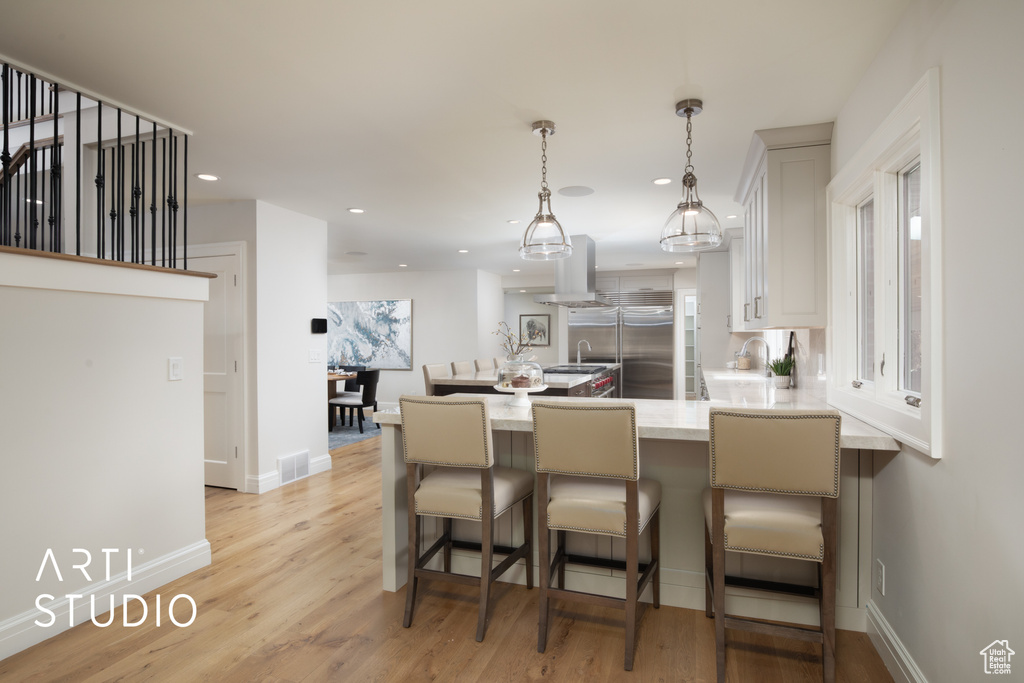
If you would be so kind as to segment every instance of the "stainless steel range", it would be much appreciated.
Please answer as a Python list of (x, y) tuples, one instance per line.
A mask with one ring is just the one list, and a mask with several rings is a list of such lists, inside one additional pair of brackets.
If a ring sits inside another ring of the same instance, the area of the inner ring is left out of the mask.
[(610, 397), (614, 395), (616, 389), (613, 371), (609, 366), (601, 365), (561, 365), (544, 368), (544, 373), (557, 374), (570, 374), (593, 375), (589, 382), (589, 396), (600, 398)]

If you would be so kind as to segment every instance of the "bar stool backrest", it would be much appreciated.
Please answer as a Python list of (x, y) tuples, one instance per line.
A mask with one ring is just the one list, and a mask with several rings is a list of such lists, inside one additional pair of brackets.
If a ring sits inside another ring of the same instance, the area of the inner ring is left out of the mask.
[(480, 398), (462, 398), (402, 396), (399, 401), (401, 414), (404, 455), (406, 463), (415, 463), (432, 465), (488, 468), (493, 465), (493, 445), (486, 399)]
[(449, 376), (449, 366), (440, 363), (436, 364), (427, 364), (423, 365), (423, 369), (425, 385), (425, 393), (429, 396), (433, 396), (435, 391), (433, 380), (439, 378), (445, 378)]
[(544, 472), (637, 480), (639, 475), (639, 461), (635, 406), (631, 403), (607, 401), (585, 405), (561, 402), (534, 400), (532, 404), (536, 466), (536, 472)]
[(838, 411), (777, 410), (773, 409), (712, 409), (709, 417), (710, 487), (837, 498), (839, 491), (840, 432), (841, 418)]

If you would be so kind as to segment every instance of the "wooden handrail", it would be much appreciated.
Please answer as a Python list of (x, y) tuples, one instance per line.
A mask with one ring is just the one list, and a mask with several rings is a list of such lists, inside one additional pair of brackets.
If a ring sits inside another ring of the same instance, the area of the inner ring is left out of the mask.
[(85, 263), (155, 272), (170, 273), (212, 279), (217, 278), (216, 274), (199, 271), (194, 271), (136, 263), (117, 261), (99, 258), (21, 248), (21, 247), (0, 246), (0, 253), (4, 253), (27, 256)]
[[(24, 143), (15, 153), (12, 157), (9, 167), (9, 176), (13, 178), (21, 169), (28, 159), (32, 148), (29, 143)], [(41, 139), (34, 142), (34, 149), (40, 149), (52, 146), (54, 138), (49, 138)], [(4, 184), (5, 175), (0, 167), (0, 187)], [(64, 136), (60, 135), (57, 139), (57, 145), (63, 145)]]

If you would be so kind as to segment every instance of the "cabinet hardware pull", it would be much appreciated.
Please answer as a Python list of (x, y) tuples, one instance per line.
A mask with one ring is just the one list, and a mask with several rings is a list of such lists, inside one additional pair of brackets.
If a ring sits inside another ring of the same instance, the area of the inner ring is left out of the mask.
[(727, 327), (731, 328), (732, 326), (731, 314), (727, 314)]
[(750, 321), (749, 312), (750, 304), (748, 303), (744, 303), (743, 312), (744, 310), (744, 322)]
[(762, 297), (759, 296), (754, 298), (754, 315), (755, 319), (761, 317), (760, 309), (761, 311), (760, 301)]

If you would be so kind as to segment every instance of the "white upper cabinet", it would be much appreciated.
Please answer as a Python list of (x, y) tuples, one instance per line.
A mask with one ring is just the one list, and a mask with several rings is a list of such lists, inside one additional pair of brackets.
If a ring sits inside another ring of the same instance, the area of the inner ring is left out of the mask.
[(832, 123), (755, 131), (736, 198), (745, 208), (742, 297), (738, 320), (733, 322), (733, 330), (824, 327), (826, 323), (826, 212), (825, 189), (830, 179), (830, 146)]
[(734, 237), (730, 242), (729, 248), (730, 262), (730, 309), (728, 319), (729, 328), (734, 332), (741, 332), (747, 329), (744, 319), (744, 306), (746, 299), (745, 248), (744, 250), (745, 240), (740, 237)]
[(620, 281), (621, 292), (659, 291), (673, 290), (673, 276), (670, 274), (642, 274), (644, 275), (626, 276), (621, 276)]

